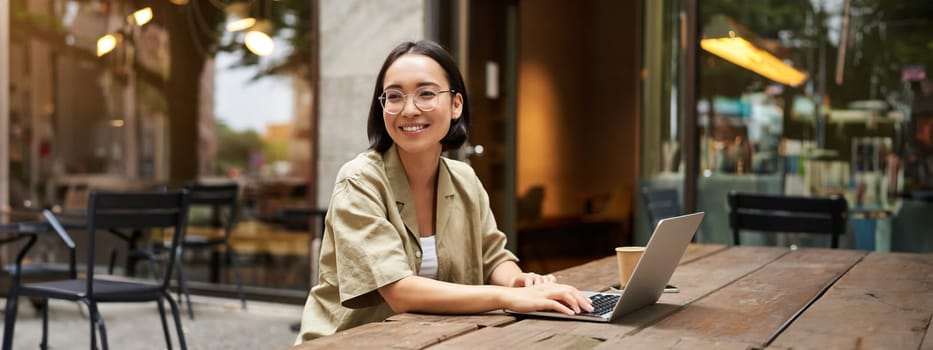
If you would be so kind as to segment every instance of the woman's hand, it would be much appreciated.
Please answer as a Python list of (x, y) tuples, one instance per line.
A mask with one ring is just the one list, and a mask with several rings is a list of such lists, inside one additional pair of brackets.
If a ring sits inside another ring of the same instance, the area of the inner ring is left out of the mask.
[(556, 278), (553, 274), (541, 275), (536, 273), (528, 272), (526, 273), (522, 273), (513, 277), (509, 284), (506, 286), (515, 287), (528, 287), (548, 283), (556, 283)]
[(535, 273), (522, 271), (514, 261), (506, 261), (496, 267), (492, 272), (491, 276), (487, 282), (491, 284), (508, 287), (525, 287), (556, 282), (556, 277), (550, 274), (546, 275), (542, 275)]
[(524, 312), (551, 310), (563, 313), (569, 315), (574, 315), (583, 311), (592, 312), (593, 308), (590, 299), (585, 296), (578, 290), (572, 286), (554, 283), (550, 282), (531, 285), (526, 288), (511, 288), (507, 289), (505, 294), (507, 309), (515, 311)]

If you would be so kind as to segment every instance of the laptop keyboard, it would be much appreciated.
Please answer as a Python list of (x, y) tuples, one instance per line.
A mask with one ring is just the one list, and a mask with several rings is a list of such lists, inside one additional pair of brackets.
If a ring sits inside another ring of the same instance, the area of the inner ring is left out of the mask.
[(581, 315), (596, 316), (600, 316), (612, 312), (618, 301), (621, 295), (611, 294), (595, 294), (590, 297), (594, 311), (589, 313), (587, 312), (581, 312)]

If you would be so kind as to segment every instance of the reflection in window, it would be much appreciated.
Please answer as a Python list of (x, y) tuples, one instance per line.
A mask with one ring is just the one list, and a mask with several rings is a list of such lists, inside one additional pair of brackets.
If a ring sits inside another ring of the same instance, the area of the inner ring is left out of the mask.
[[(933, 164), (933, 150), (922, 132), (924, 121), (933, 117), (933, 92), (927, 72), (933, 65), (929, 44), (933, 41), (933, 5), (929, 1), (843, 0), (788, 2), (773, 1), (753, 2), (720, 0), (699, 2), (700, 44), (698, 67), (697, 113), (700, 156), (698, 209), (707, 211), (708, 222), (725, 222), (721, 201), (728, 190), (816, 195), (843, 194), (854, 207), (890, 209), (898, 205), (900, 197), (917, 190), (933, 190), (933, 181), (923, 164)], [(707, 237), (707, 241), (728, 242), (728, 237)], [(727, 227), (717, 227), (703, 232), (728, 231)]]

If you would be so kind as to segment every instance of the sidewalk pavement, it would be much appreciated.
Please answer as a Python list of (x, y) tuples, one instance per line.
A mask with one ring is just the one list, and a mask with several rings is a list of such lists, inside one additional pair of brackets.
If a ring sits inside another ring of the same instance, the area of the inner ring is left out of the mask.
[[(239, 300), (192, 295), (195, 320), (189, 319), (184, 305), (179, 305), (187, 345), (190, 350), (221, 349), (285, 349), (293, 343), (297, 334), (290, 331), (290, 325), (300, 319), (303, 306), (254, 301), (248, 301), (246, 310), (241, 309)], [(104, 318), (110, 349), (165, 349), (166, 345), (156, 302), (142, 303), (100, 303), (99, 307)], [(87, 315), (87, 310), (81, 303), (56, 300), (49, 300), (49, 345), (51, 349), (88, 349), (90, 345), (89, 331), (90, 325)], [(41, 317), (26, 298), (20, 300), (18, 316), (14, 333), (14, 349), (38, 349), (41, 338)], [(173, 343), (173, 349), (179, 349), (170, 307), (165, 305)], [(7, 301), (0, 297), (0, 308)]]

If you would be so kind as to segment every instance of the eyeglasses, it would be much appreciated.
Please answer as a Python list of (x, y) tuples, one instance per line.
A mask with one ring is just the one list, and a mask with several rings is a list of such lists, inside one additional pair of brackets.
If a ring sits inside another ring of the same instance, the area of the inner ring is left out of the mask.
[(438, 103), (440, 93), (456, 93), (453, 89), (441, 91), (431, 87), (421, 87), (411, 94), (404, 94), (400, 91), (395, 89), (385, 90), (378, 98), (385, 112), (392, 115), (398, 114), (402, 112), (406, 105), (408, 96), (413, 96), (414, 106), (422, 112), (428, 112), (434, 110)]

